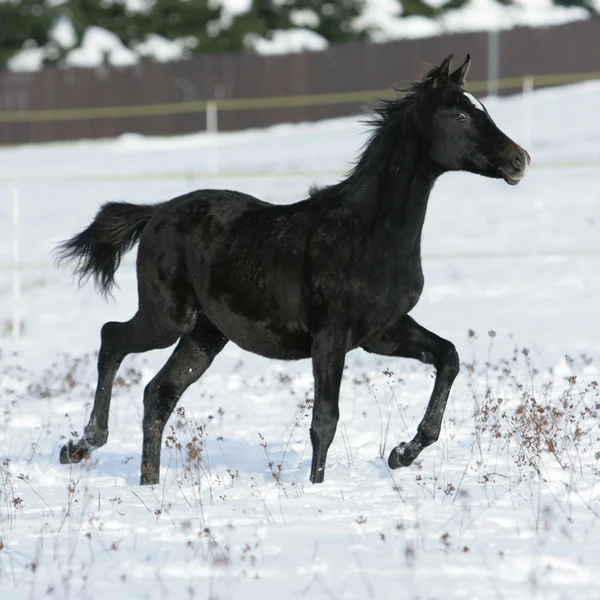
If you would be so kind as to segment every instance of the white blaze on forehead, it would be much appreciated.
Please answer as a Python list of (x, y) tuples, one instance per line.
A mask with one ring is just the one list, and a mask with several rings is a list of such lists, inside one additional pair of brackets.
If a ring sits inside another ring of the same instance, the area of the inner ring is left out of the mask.
[(465, 91), (463, 93), (466, 98), (471, 102), (474, 107), (480, 110), (485, 112), (484, 106), (473, 96), (469, 93)]

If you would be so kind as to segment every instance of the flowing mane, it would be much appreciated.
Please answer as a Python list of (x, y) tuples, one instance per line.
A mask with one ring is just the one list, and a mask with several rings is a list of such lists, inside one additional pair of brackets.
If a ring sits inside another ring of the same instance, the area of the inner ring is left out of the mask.
[(389, 99), (374, 98), (370, 113), (362, 122), (370, 132), (368, 139), (363, 145), (357, 158), (353, 161), (354, 165), (343, 180), (334, 184), (321, 186), (314, 184), (309, 187), (309, 196), (312, 201), (324, 201), (348, 194), (363, 182), (372, 179), (376, 167), (382, 164), (386, 157), (384, 153), (389, 152), (390, 148), (389, 137), (400, 138), (402, 134), (403, 116), (406, 111), (426, 101), (427, 96), (436, 85), (440, 78), (442, 66), (432, 66), (424, 75), (421, 81), (411, 82), (400, 87), (392, 86), (397, 98)]

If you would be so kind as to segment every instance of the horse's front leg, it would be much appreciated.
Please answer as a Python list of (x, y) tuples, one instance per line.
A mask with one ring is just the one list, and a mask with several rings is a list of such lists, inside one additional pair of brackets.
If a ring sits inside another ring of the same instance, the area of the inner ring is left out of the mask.
[(365, 350), (372, 353), (417, 359), (424, 363), (434, 365), (437, 371), (434, 387), (424, 416), (418, 427), (415, 437), (409, 442), (403, 442), (393, 449), (388, 460), (389, 467), (393, 469), (412, 464), (423, 449), (437, 441), (440, 433), (442, 420), (451, 387), (459, 371), (459, 357), (453, 344), (422, 327), (407, 315), (379, 340), (364, 346)]
[(327, 453), (335, 435), (339, 416), (339, 392), (344, 367), (346, 350), (345, 342), (341, 342), (337, 336), (321, 334), (313, 340), (311, 353), (312, 357), (314, 380), (314, 400), (310, 435), (312, 446), (312, 461), (310, 479), (312, 483), (323, 483)]

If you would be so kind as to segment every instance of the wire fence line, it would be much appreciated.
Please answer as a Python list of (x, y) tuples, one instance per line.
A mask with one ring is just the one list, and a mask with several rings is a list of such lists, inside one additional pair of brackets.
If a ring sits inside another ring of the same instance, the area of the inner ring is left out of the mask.
[[(320, 177), (342, 176), (347, 173), (347, 169), (332, 169), (237, 170), (233, 171), (179, 171), (126, 174), (103, 173), (72, 175), (37, 175), (22, 177), (0, 177), (0, 185), (9, 186), (13, 193), (7, 195), (1, 194), (0, 198), (12, 202), (13, 217), (12, 222), (13, 235), (18, 236), (15, 232), (19, 227), (19, 204), (25, 202), (20, 193), (22, 185), (43, 183), (52, 184), (79, 183), (105, 181), (119, 182), (149, 180), (185, 180), (262, 179)], [(427, 261), (495, 259), (529, 259), (558, 258), (600, 255), (600, 249), (596, 249), (572, 251), (522, 252), (451, 253), (423, 255), (423, 259)], [(542, 161), (530, 165), (534, 169), (600, 169), (600, 161)], [(17, 259), (0, 261), (0, 269), (30, 270), (45, 269), (52, 266), (51, 258), (46, 262), (29, 262), (18, 259), (18, 246), (14, 251)], [(134, 263), (123, 262), (124, 266), (134, 267)]]
[[(600, 248), (596, 249), (572, 250), (558, 250), (527, 252), (509, 251), (487, 252), (456, 252), (423, 254), (422, 258), (424, 262), (437, 262), (453, 260), (525, 260), (556, 259), (560, 260), (574, 258), (600, 256)], [(30, 270), (41, 270), (56, 267), (53, 260), (50, 256), (46, 262), (19, 262), (20, 268)], [(123, 261), (120, 265), (120, 269), (133, 269), (136, 265), (135, 261)], [(12, 269), (16, 265), (11, 261), (0, 262), (0, 269)], [(73, 263), (65, 262), (63, 267)]]
[[(211, 99), (195, 101), (140, 105), (77, 108), (25, 110), (12, 110), (0, 112), (0, 123), (24, 123), (91, 120), (125, 117), (136, 117), (185, 114), (205, 112), (211, 115), (209, 120), (214, 124), (210, 129), (216, 130), (216, 113), (220, 111), (252, 110), (270, 108), (321, 106), (339, 104), (369, 102), (375, 97), (389, 97), (394, 91), (390, 88), (373, 90), (250, 98)], [(548, 75), (532, 75), (504, 78), (496, 80), (494, 90), (521, 89), (527, 85), (538, 87), (554, 86), (600, 79), (600, 72), (584, 72), (582, 73), (564, 73)], [(490, 91), (490, 80), (481, 80), (468, 83), (468, 90), (476, 92)]]
[[(241, 170), (183, 171), (128, 173), (123, 174), (107, 173), (67, 175), (54, 175), (0, 176), (0, 184), (9, 185), (49, 183), (77, 183), (111, 181), (168, 180), (197, 180), (208, 179), (212, 180), (227, 179), (258, 179), (338, 176), (346, 174), (351, 167), (335, 169), (296, 169), (274, 170)], [(531, 163), (530, 169), (539, 169), (600, 168), (600, 161), (592, 160), (590, 161), (543, 161)]]

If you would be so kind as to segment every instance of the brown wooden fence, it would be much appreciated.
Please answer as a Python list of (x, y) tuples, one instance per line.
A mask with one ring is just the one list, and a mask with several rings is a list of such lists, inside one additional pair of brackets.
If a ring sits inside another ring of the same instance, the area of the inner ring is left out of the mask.
[[(150, 135), (169, 135), (201, 131), (207, 127), (202, 101), (214, 99), (270, 98), (385, 89), (393, 83), (414, 79), (426, 62), (436, 64), (452, 51), (460, 61), (468, 51), (473, 57), (470, 79), (474, 81), (487, 79), (488, 33), (480, 32), (448, 35), (426, 39), (402, 40), (380, 44), (358, 43), (333, 46), (322, 52), (310, 52), (276, 56), (261, 56), (253, 54), (205, 54), (183, 61), (168, 63), (143, 62), (136, 66), (125, 68), (110, 67), (61, 69), (50, 68), (34, 73), (0, 72), (0, 145), (88, 138), (112, 137), (129, 131)], [(500, 33), (500, 78), (600, 71), (600, 18), (549, 28), (518, 28)], [(268, 107), (219, 111), (219, 130), (232, 130), (355, 114), (361, 102), (344, 100), (336, 103), (326, 104)], [(115, 107), (111, 115), (91, 118), (76, 111), (92, 107)], [(142, 116), (120, 116), (126, 107), (154, 107), (158, 114)], [(178, 114), (166, 103), (198, 103), (198, 110)], [(62, 111), (59, 117), (50, 111)]]

